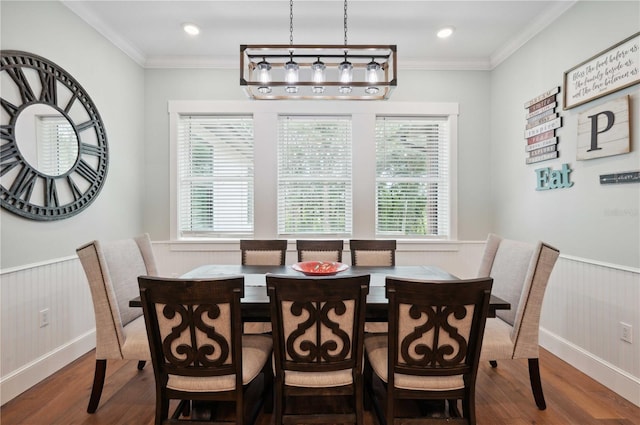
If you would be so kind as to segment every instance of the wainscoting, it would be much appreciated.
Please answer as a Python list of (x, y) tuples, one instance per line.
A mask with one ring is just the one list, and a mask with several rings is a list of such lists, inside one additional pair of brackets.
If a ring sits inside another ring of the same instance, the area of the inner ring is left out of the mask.
[[(616, 266), (562, 255), (551, 277), (543, 305), (540, 337), (542, 346), (640, 407), (640, 274), (640, 270)], [(79, 261), (74, 257), (0, 271), (1, 327), (0, 405), (5, 403), (93, 348), (95, 344), (95, 325), (90, 292)], [(452, 243), (398, 243), (397, 264), (434, 264), (464, 278), (475, 276), (483, 249), (483, 242), (468, 241)], [(177, 276), (201, 264), (231, 264), (240, 262), (238, 243), (232, 241), (214, 244), (155, 242), (154, 249), (161, 275)], [(620, 340), (619, 322), (633, 325), (632, 344)], [(39, 315), (43, 309), (48, 309), (49, 325), (40, 328)], [(286, 262), (290, 264), (296, 261), (295, 246), (291, 243)], [(345, 250), (345, 262), (349, 258)]]

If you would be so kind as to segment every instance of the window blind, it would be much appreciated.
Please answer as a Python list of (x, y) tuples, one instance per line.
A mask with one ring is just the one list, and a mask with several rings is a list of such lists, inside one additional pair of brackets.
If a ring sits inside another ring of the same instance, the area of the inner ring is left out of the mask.
[(181, 236), (236, 236), (253, 234), (254, 194), (253, 120), (251, 116), (180, 116), (178, 124), (178, 151), (179, 229)]
[(351, 118), (338, 116), (287, 116), (279, 116), (278, 136), (278, 234), (283, 235), (350, 235), (352, 226), (352, 167)]
[(448, 238), (450, 231), (450, 219), (449, 146), (448, 123), (447, 118), (417, 117), (376, 117), (376, 236), (387, 236)]
[(58, 176), (67, 172), (74, 164), (78, 156), (78, 141), (73, 128), (69, 121), (64, 116), (59, 116), (37, 115), (36, 124), (37, 136), (36, 134), (37, 146), (37, 169), (46, 174), (53, 176)]

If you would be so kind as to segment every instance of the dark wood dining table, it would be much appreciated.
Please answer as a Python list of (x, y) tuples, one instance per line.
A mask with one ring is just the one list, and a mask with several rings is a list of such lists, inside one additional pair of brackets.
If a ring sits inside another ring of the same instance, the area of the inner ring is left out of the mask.
[[(243, 320), (247, 322), (261, 322), (270, 321), (269, 300), (266, 290), (266, 274), (270, 274), (303, 277), (303, 273), (293, 269), (291, 265), (283, 266), (253, 266), (231, 265), (203, 265), (192, 270), (182, 276), (182, 278), (197, 279), (225, 276), (244, 276), (245, 282), (244, 288), (245, 292), (241, 302)], [(366, 320), (370, 322), (387, 320), (387, 305), (388, 301), (385, 295), (385, 280), (387, 276), (428, 280), (458, 280), (457, 277), (435, 266), (400, 266), (382, 267), (352, 266), (337, 275), (341, 276), (370, 274), (370, 288), (367, 300)], [(511, 308), (510, 303), (492, 294), (489, 309), (489, 317), (495, 317), (496, 310), (507, 310)], [(140, 296), (129, 301), (129, 307), (141, 307)], [(333, 276), (324, 276), (320, 278), (330, 278)]]

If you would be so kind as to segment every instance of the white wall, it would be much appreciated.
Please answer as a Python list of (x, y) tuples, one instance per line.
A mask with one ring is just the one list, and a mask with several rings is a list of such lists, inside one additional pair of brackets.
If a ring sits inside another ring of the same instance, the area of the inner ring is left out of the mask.
[(3, 269), (76, 254), (74, 248), (93, 239), (125, 237), (142, 231), (142, 202), (144, 166), (144, 135), (143, 118), (144, 72), (140, 67), (60, 3), (51, 1), (19, 2), (3, 0), (1, 5), (0, 40), (2, 50), (22, 50), (42, 56), (54, 62), (73, 76), (92, 98), (105, 124), (109, 149), (109, 168), (105, 184), (97, 198), (87, 209), (68, 219), (51, 222), (32, 221), (13, 214), (4, 209), (0, 210), (1, 237), (0, 264)]
[[(640, 2), (587, 1), (577, 4), (493, 71), (491, 78), (491, 160), (489, 164), (494, 208), (492, 230), (508, 237), (526, 240), (542, 239), (555, 246), (564, 254), (626, 266), (640, 268), (640, 184), (600, 185), (598, 175), (627, 171), (640, 170), (640, 127), (638, 119), (640, 108), (640, 85), (632, 87), (566, 111), (559, 109), (564, 124), (558, 131), (560, 155), (558, 159), (525, 166), (524, 140), (525, 120), (524, 103), (547, 90), (562, 85), (564, 72), (637, 32), (640, 28)], [(632, 153), (583, 161), (576, 161), (577, 115), (599, 104), (626, 94), (631, 95)], [(561, 168), (567, 162), (573, 170), (570, 175), (575, 186), (567, 189), (536, 191), (535, 169), (543, 167)]]

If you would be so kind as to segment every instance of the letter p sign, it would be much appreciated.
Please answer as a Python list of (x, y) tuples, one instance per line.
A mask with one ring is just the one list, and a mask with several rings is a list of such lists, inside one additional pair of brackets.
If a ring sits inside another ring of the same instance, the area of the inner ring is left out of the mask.
[(629, 96), (626, 95), (587, 110), (578, 115), (577, 141), (576, 160), (585, 160), (626, 153), (630, 152), (630, 121)]

